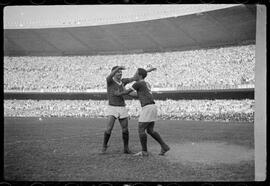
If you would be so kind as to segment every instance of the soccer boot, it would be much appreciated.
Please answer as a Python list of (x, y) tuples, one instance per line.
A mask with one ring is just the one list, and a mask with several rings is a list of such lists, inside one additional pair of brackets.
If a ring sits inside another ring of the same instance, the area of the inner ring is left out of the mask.
[(162, 148), (159, 154), (160, 155), (162, 156), (165, 155), (166, 152), (170, 150), (170, 148), (167, 144), (166, 146)]
[(102, 154), (106, 153), (106, 151), (108, 147), (109, 146), (103, 146), (101, 152)]
[(133, 155), (136, 156), (149, 156), (148, 152), (144, 151), (141, 151), (139, 152)]
[(125, 149), (124, 152), (126, 154), (135, 154), (133, 152), (128, 149)]

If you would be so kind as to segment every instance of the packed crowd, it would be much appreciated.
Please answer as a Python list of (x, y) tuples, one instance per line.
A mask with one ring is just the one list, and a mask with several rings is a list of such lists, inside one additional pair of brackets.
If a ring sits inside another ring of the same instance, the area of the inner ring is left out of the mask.
[(84, 56), (75, 56), (69, 57), (65, 56), (53, 57), (36, 57), (32, 56), (24, 57), (4, 57), (4, 90), (33, 91), (57, 91), (61, 92), (72, 91), (85, 91), (95, 89), (106, 89), (106, 84), (105, 77), (109, 74), (112, 67), (116, 65), (122, 65), (128, 67), (123, 73), (123, 77), (128, 77), (132, 76), (138, 67), (156, 66), (159, 70), (152, 73), (147, 79), (153, 88), (193, 89), (231, 88), (235, 88), (244, 85), (254, 85), (255, 77), (255, 45), (244, 45), (242, 46), (236, 46), (187, 51), (182, 51), (158, 53), (129, 54), (123, 55)]
[[(158, 108), (158, 116), (160, 120), (166, 119), (175, 120), (184, 120), (207, 121), (241, 122), (254, 122), (254, 111), (255, 101), (246, 99), (247, 100), (172, 100), (161, 101), (161, 100), (156, 101)], [(101, 118), (105, 117), (105, 112), (107, 101), (103, 100), (99, 101), (91, 100), (63, 100), (65, 101), (57, 100), (4, 100), (4, 116), (7, 117), (82, 117)], [(129, 113), (132, 118), (137, 118), (140, 110), (141, 110), (140, 105), (138, 100), (127, 100), (126, 102)]]

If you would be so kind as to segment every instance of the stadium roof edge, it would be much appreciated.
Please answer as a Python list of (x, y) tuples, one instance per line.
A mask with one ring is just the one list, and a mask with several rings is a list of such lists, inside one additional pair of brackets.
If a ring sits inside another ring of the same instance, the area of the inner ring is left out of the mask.
[[(70, 27), (93, 26), (106, 25), (144, 21), (168, 18), (200, 13), (238, 6), (244, 6), (240, 4), (211, 4), (191, 5), (186, 4), (182, 5), (115, 5), (111, 5), (71, 6), (44, 6), (40, 7), (32, 6), (22, 6), (6, 7), (4, 10), (4, 29), (24, 29), (57, 28)], [(70, 14), (71, 10), (73, 14)]]
[(254, 42), (256, 38), (256, 6), (235, 6), (230, 8), (206, 12), (202, 14), (192, 14), (184, 16), (166, 18), (162, 19), (121, 24), (104, 25), (96, 26), (64, 28), (28, 29), (4, 29), (4, 56), (56, 56), (95, 55), (118, 54), (148, 52), (163, 52), (176, 50), (180, 51), (234, 45), (248, 41)]

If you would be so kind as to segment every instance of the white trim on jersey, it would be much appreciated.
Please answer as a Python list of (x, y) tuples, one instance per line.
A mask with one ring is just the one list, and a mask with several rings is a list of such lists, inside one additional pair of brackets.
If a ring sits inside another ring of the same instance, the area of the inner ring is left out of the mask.
[(136, 91), (131, 85), (130, 89), (133, 89), (131, 90)]
[(122, 85), (122, 81), (118, 82), (116, 81), (114, 77), (113, 78), (112, 77), (113, 81), (119, 85)]

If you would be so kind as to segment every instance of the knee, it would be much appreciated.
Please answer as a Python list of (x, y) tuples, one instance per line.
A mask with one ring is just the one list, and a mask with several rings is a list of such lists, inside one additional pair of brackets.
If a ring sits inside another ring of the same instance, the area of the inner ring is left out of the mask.
[(138, 132), (140, 135), (143, 134), (145, 134), (145, 130), (144, 129), (139, 127)]
[(129, 132), (127, 127), (126, 127), (122, 129), (122, 133), (128, 134)]
[(150, 134), (150, 135), (154, 133), (154, 130), (152, 129), (147, 129), (147, 133)]

